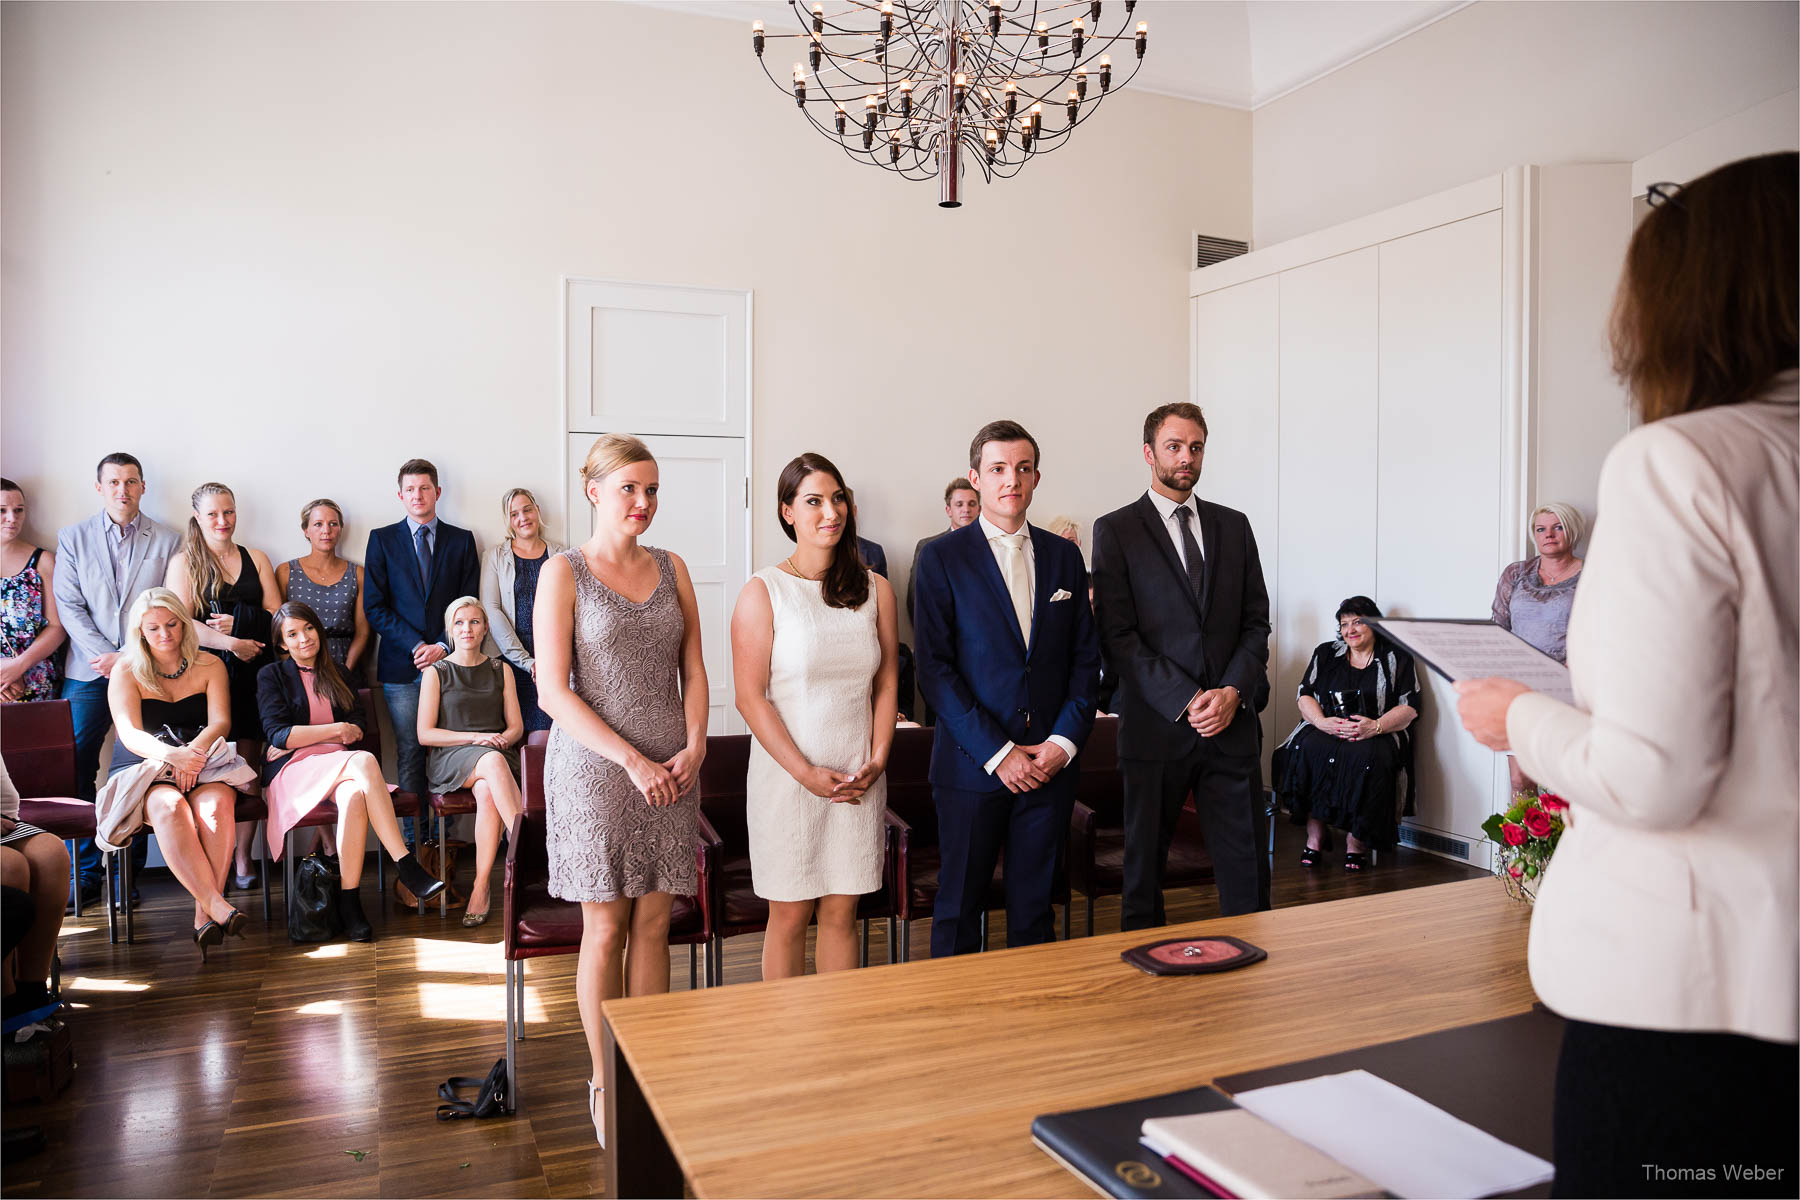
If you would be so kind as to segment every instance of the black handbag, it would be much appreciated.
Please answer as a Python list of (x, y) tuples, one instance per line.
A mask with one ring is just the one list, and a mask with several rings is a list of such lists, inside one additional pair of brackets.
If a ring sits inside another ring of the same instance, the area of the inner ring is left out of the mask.
[(343, 930), (338, 904), (341, 887), (338, 871), (317, 853), (303, 856), (294, 868), (294, 894), (287, 902), (288, 935), (292, 943), (305, 944), (330, 941), (340, 936)]
[[(488, 1118), (507, 1115), (506, 1099), (508, 1088), (506, 1060), (502, 1058), (497, 1060), (486, 1077), (453, 1077), (438, 1087), (439, 1097), (446, 1102), (438, 1106), (436, 1114), (440, 1121), (469, 1117)], [(457, 1094), (458, 1089), (479, 1088), (475, 1100), (463, 1100)]]

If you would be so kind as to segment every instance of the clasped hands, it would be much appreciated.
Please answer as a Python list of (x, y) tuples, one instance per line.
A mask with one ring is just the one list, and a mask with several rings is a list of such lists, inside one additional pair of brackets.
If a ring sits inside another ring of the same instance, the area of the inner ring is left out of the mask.
[(835, 803), (860, 804), (862, 797), (885, 770), (885, 764), (871, 759), (851, 774), (811, 765), (800, 781), (812, 794)]
[(704, 747), (685, 747), (669, 759), (659, 763), (638, 754), (625, 765), (628, 775), (650, 806), (659, 807), (674, 804), (694, 786), (705, 755)]
[(1033, 745), (1015, 744), (994, 770), (994, 775), (1012, 792), (1017, 793), (1034, 790), (1048, 783), (1070, 761), (1067, 753), (1056, 743), (1047, 740)]
[(1235, 687), (1228, 685), (1218, 688), (1203, 690), (1192, 699), (1185, 713), (1188, 723), (1203, 737), (1213, 737), (1227, 728), (1235, 717), (1240, 700), (1239, 693)]
[(422, 671), (449, 654), (448, 650), (439, 643), (426, 643), (422, 642), (413, 648), (412, 659), (415, 668)]
[(1318, 726), (1322, 731), (1341, 740), (1358, 741), (1376, 736), (1382, 732), (1378, 727), (1378, 721), (1365, 717), (1357, 716), (1348, 718), (1325, 717)]
[(169, 749), (163, 756), (163, 760), (173, 773), (175, 786), (184, 794), (191, 791), (196, 785), (199, 773), (203, 770), (210, 754), (190, 745), (181, 745)]

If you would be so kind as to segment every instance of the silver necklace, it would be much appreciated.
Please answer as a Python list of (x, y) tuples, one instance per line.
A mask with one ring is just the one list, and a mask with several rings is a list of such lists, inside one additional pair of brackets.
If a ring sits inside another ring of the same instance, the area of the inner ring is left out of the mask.
[(160, 678), (167, 680), (174, 680), (182, 677), (190, 666), (190, 661), (183, 656), (180, 667), (175, 673), (166, 673), (161, 671), (158, 667), (156, 672)]

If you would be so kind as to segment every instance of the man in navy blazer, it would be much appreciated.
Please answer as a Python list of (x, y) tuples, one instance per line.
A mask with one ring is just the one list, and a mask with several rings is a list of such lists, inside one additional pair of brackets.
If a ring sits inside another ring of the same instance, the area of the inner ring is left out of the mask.
[(441, 494), (436, 466), (420, 458), (404, 463), (399, 472), (399, 497), (408, 514), (400, 522), (371, 531), (365, 557), (365, 614), (380, 638), (376, 668), (394, 727), (400, 788), (421, 795), (425, 794), (425, 752), (416, 739), (420, 672), (450, 652), (442, 621), (447, 606), (457, 598), (479, 595), (480, 562), (472, 532), (438, 520), (435, 507)]
[(1024, 428), (1009, 420), (983, 426), (970, 446), (970, 478), (982, 497), (982, 518), (925, 546), (915, 567), (915, 633), (921, 691), (938, 716), (930, 772), (938, 816), (941, 863), (932, 934), (934, 957), (978, 950), (987, 891), (1004, 850), (1008, 946), (1050, 942), (1053, 887), (1075, 794), (1076, 769), (1069, 769), (1093, 726), (1100, 657), (1081, 553), (1071, 542), (1025, 522), (1040, 472), (1038, 444)]

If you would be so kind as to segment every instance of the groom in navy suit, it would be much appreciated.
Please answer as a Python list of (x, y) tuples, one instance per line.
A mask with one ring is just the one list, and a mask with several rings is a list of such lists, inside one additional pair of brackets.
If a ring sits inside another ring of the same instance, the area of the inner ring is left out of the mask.
[(998, 420), (980, 429), (970, 447), (970, 477), (982, 498), (981, 518), (924, 546), (915, 568), (915, 632), (920, 690), (938, 716), (930, 772), (939, 822), (941, 868), (932, 931), (933, 957), (972, 952), (979, 948), (986, 893), (1003, 850), (1008, 947), (1052, 941), (1052, 891), (1075, 794), (1075, 759), (1093, 724), (1100, 660), (1083, 559), (1073, 543), (1025, 522), (1039, 476), (1039, 445), (1018, 423)]

